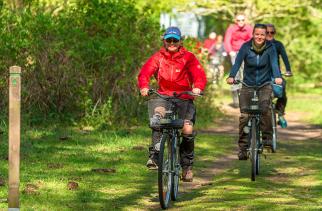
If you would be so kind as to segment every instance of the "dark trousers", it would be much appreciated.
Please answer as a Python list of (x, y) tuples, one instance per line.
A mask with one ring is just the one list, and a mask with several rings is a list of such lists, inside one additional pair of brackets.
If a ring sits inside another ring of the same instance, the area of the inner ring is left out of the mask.
[(284, 115), (285, 111), (285, 109), (287, 102), (286, 87), (284, 84), (283, 89), (283, 95), (282, 97), (277, 99), (276, 105), (275, 109), (276, 109), (279, 115)]
[[(194, 158), (194, 139), (195, 135), (193, 134), (182, 134), (182, 137), (180, 145), (180, 163), (183, 169), (190, 168), (192, 167)], [(195, 123), (196, 113), (196, 109), (194, 105), (192, 100), (182, 100), (177, 104), (178, 108), (178, 117), (193, 124)], [(152, 143), (149, 148), (149, 151), (150, 157), (157, 157), (159, 152), (160, 141), (161, 135), (161, 131), (156, 129), (152, 129)]]
[[(260, 126), (262, 132), (262, 136), (263, 140), (271, 140), (272, 138), (272, 122), (271, 109), (270, 109), (272, 89), (270, 85), (268, 85), (261, 88), (258, 94), (259, 96), (259, 103), (260, 107), (262, 110)], [(240, 150), (244, 150), (248, 147), (248, 143), (247, 139), (248, 135), (247, 130), (243, 130), (247, 124), (249, 119), (249, 115), (248, 114), (244, 112), (244, 109), (248, 107), (252, 96), (252, 89), (247, 87), (243, 86), (239, 97), (240, 102), (241, 114), (239, 121), (239, 138), (238, 143)]]

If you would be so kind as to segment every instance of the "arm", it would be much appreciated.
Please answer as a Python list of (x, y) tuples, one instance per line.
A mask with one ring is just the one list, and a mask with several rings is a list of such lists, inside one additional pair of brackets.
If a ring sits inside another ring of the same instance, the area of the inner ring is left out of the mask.
[(247, 45), (243, 44), (240, 50), (237, 55), (235, 62), (230, 71), (229, 77), (230, 77), (234, 78), (239, 70), (242, 63), (245, 57), (246, 51), (246, 46)]
[(233, 27), (231, 26), (230, 25), (226, 31), (224, 39), (224, 45), (225, 49), (228, 54), (232, 51), (231, 42), (231, 38)]
[(280, 42), (281, 46), (280, 44), (281, 48), (280, 47), (281, 52), (281, 56), (283, 60), (283, 62), (285, 66), (287, 72), (291, 72), (291, 69), (288, 58), (284, 45), (281, 43)]
[(149, 84), (151, 76), (158, 70), (159, 66), (158, 60), (157, 58), (157, 54), (154, 54), (153, 56), (149, 58), (147, 62), (142, 67), (138, 76), (138, 85), (140, 89), (147, 88), (149, 88)]
[(272, 48), (271, 53), (269, 59), (270, 57), (270, 62), (271, 64), (273, 77), (276, 79), (277, 78), (281, 78), (281, 74), (278, 66), (277, 55), (277, 51), (275, 45), (273, 45)]
[(193, 80), (193, 84), (194, 88), (197, 88), (201, 90), (201, 91), (204, 90), (205, 87), (207, 82), (206, 76), (204, 70), (196, 57), (192, 54), (189, 60), (190, 60), (187, 65), (188, 65), (188, 71), (189, 71), (191, 75)]

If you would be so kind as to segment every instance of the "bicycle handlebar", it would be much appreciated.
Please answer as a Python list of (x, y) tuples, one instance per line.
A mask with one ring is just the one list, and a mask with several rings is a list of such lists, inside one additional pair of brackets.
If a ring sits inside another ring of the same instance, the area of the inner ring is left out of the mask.
[(262, 84), (258, 86), (251, 86), (240, 80), (235, 80), (233, 84), (237, 84), (241, 83), (245, 86), (249, 88), (254, 88), (259, 89), (266, 85), (271, 84), (271, 82), (269, 81)]
[(156, 91), (153, 89), (149, 89), (148, 94), (149, 95), (155, 94), (161, 98), (167, 100), (172, 99), (176, 99), (183, 95), (198, 96), (198, 97), (203, 96), (203, 92), (202, 92), (199, 94), (194, 93), (191, 91), (187, 91), (181, 92), (177, 94), (176, 92), (173, 92), (173, 96), (165, 96), (160, 94)]

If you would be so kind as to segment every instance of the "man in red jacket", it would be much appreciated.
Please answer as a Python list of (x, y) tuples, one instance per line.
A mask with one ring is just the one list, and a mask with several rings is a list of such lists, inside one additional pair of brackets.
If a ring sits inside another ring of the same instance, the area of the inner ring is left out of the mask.
[[(252, 27), (245, 22), (245, 15), (243, 14), (237, 14), (235, 18), (235, 23), (230, 25), (226, 31), (224, 41), (224, 46), (226, 51), (230, 56), (232, 65), (234, 65), (237, 54), (243, 43), (250, 40), (252, 37), (252, 31), (253, 31)], [(238, 107), (239, 103), (238, 97), (238, 93), (240, 88), (239, 85), (232, 85), (231, 87), (233, 98), (233, 105), (234, 107)], [(236, 80), (240, 80), (242, 78), (243, 70), (243, 64), (240, 69), (235, 78)]]
[[(182, 44), (181, 33), (178, 27), (168, 27), (163, 37), (163, 47), (151, 57), (148, 60), (143, 66), (138, 76), (138, 85), (142, 96), (147, 96), (148, 94), (150, 78), (154, 75), (159, 87), (158, 88), (158, 93), (172, 97), (174, 92), (179, 93), (185, 91), (192, 91), (193, 93), (200, 94), (204, 89), (206, 85), (206, 78), (205, 73), (201, 65), (195, 56), (184, 48)], [(195, 122), (196, 110), (193, 101), (193, 97), (184, 94), (178, 105), (179, 118), (184, 120), (184, 126), (182, 130), (182, 141), (180, 147), (180, 162), (183, 170), (182, 177), (183, 181), (191, 182), (193, 178), (192, 169), (194, 154), (194, 139), (193, 126)], [(149, 149), (149, 159), (147, 163), (148, 168), (157, 168), (157, 164), (159, 149), (160, 133), (157, 129), (152, 129), (152, 144)]]

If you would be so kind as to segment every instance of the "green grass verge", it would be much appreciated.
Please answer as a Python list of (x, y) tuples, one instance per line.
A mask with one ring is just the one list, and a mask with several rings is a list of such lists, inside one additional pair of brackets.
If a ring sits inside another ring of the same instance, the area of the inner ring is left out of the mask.
[[(147, 170), (145, 166), (148, 154), (147, 150), (150, 139), (150, 132), (148, 128), (137, 128), (129, 130), (122, 130), (115, 132), (93, 132), (86, 134), (76, 130), (54, 128), (41, 130), (37, 129), (28, 131), (23, 135), (21, 149), (21, 172), (20, 189), (21, 209), (26, 210), (112, 210), (144, 209), (149, 199), (156, 199), (157, 188), (156, 184), (157, 180), (156, 172)], [(206, 135), (199, 135), (196, 142), (197, 148), (196, 171), (208, 167), (215, 157), (221, 156), (227, 152), (229, 145), (220, 145), (224, 141), (229, 141), (224, 137), (214, 137)], [(7, 160), (7, 144), (4, 143), (7, 137), (3, 137), (2, 142), (0, 166), (1, 178), (5, 180), (5, 186), (0, 187), (1, 208), (7, 207), (6, 199), (8, 187)], [(106, 173), (92, 172), (96, 168), (106, 168), (115, 169), (115, 173)], [(78, 190), (68, 190), (67, 182), (78, 182)], [(68, 135), (72, 138), (60, 141), (60, 137)]]
[(299, 112), (300, 114), (299, 115), (301, 120), (312, 124), (317, 124), (321, 126), (322, 126), (322, 90), (321, 93), (313, 93), (309, 94), (301, 93), (293, 93), (289, 94), (288, 98), (288, 102), (286, 110), (286, 112), (291, 111)]
[(250, 181), (250, 161), (233, 161), (233, 167), (228, 169), (225, 173), (213, 178), (213, 184), (184, 195), (175, 206), (175, 210), (272, 210), (322, 210), (322, 157), (321, 153), (322, 149), (322, 143), (317, 140), (308, 140), (306, 141), (284, 141), (279, 144), (279, 148), (277, 154), (268, 154), (266, 159), (262, 159), (261, 171), (255, 182)]

